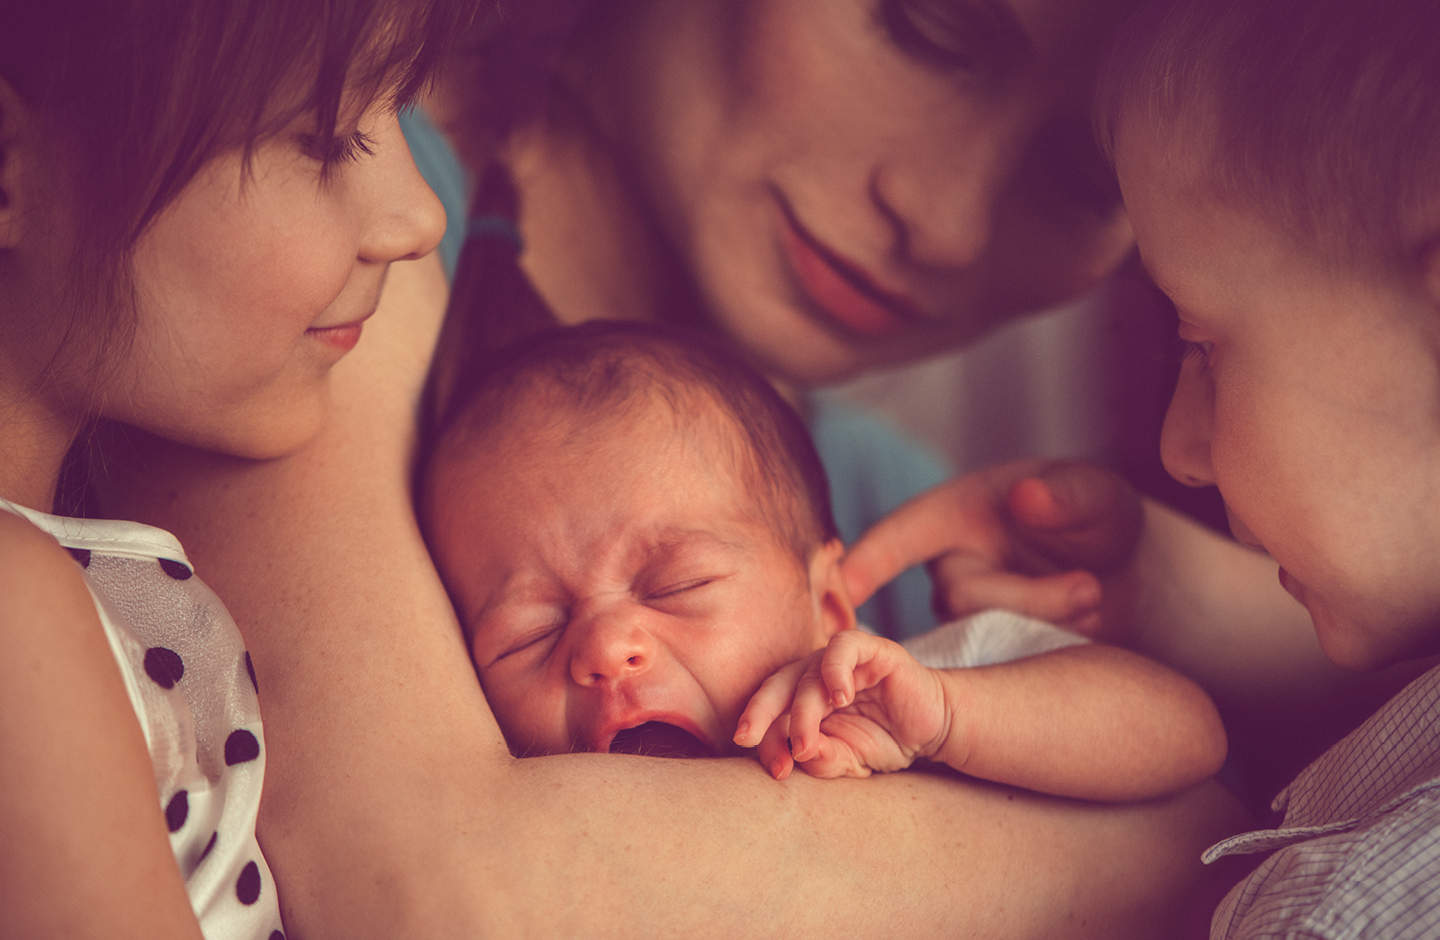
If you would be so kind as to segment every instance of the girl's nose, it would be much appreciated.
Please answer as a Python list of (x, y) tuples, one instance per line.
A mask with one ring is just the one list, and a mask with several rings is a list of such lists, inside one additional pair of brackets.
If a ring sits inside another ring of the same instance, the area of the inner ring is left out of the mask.
[(1215, 482), (1211, 459), (1211, 431), (1214, 404), (1213, 385), (1198, 373), (1202, 365), (1188, 360), (1182, 365), (1176, 388), (1166, 415), (1161, 436), (1161, 457), (1166, 470), (1181, 483), (1195, 487), (1211, 485)]
[(436, 248), (445, 232), (446, 218), (443, 205), (418, 171), (396, 117), (390, 116), (377, 136), (375, 156), (364, 162), (372, 175), (364, 184), (375, 198), (367, 214), (360, 252), (362, 260), (381, 263), (421, 258)]
[(642, 612), (626, 609), (622, 604), (572, 619), (568, 629), (574, 638), (571, 653), (570, 668), (573, 681), (584, 687), (604, 685), (640, 675), (649, 670), (655, 661), (656, 640), (641, 622)]

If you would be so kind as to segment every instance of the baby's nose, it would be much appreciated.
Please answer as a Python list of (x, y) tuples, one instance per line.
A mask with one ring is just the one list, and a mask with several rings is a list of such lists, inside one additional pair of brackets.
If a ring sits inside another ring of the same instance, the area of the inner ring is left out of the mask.
[(608, 609), (591, 615), (578, 624), (572, 621), (570, 628), (575, 634), (570, 666), (573, 680), (581, 686), (589, 687), (615, 682), (644, 673), (651, 667), (655, 657), (655, 639), (642, 623), (643, 614), (622, 609)]

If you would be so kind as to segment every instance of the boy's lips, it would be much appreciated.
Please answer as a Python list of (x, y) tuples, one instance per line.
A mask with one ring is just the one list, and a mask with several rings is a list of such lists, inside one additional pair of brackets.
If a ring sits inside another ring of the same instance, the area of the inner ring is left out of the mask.
[(782, 241), (791, 268), (801, 288), (818, 309), (847, 330), (872, 339), (893, 336), (924, 320), (926, 315), (910, 298), (882, 287), (860, 267), (842, 258), (807, 231), (782, 201)]

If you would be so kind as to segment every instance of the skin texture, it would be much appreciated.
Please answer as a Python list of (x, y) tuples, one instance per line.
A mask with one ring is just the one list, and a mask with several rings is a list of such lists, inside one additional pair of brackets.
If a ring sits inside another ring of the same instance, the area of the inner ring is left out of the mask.
[(1209, 841), (1244, 824), (1232, 799), (1212, 784), (1154, 803), (1108, 809), (923, 774), (892, 775), (853, 784), (797, 777), (778, 785), (750, 760), (680, 761), (582, 754), (513, 760), (482, 696), (452, 610), (421, 542), (408, 499), (414, 411), (445, 295), (439, 265), (429, 260), (395, 267), (368, 340), (336, 368), (334, 410), (318, 438), (290, 459), (243, 464), (157, 445), (127, 492), (127, 510), (181, 532), (189, 553), (243, 626), (262, 690), (269, 755), (260, 837), (279, 883), (289, 932), (305, 937), (509, 934), (544, 936), (798, 935), (823, 930), (842, 903), (860, 932), (875, 936), (968, 932), (978, 936), (1150, 936), (1172, 922), (1200, 873), (1196, 855)]
[(1108, 169), (1094, 147), (1088, 125), (1088, 91), (1101, 46), (1129, 3), (1034, 0), (1000, 4), (1020, 35), (1013, 49), (977, 26), (931, 30), (943, 49), (906, 38), (925, 17), (906, 4), (863, 0), (704, 0), (683, 4), (630, 0), (598, 6), (562, 58), (558, 85), (543, 116), (516, 133), (501, 152), (521, 193), (522, 267), (558, 316), (568, 323), (596, 317), (704, 320), (737, 340), (769, 373), (799, 385), (833, 381), (872, 365), (908, 360), (971, 341), (999, 322), (1081, 294), (1122, 261), (1131, 243)]
[(427, 532), (439, 569), (457, 607), (486, 696), (516, 755), (608, 750), (614, 733), (652, 719), (673, 724), (698, 737), (712, 754), (735, 753), (730, 740), (744, 705), (764, 677), (809, 653), (855, 620), (838, 581), (839, 542), (817, 548), (806, 564), (768, 524), (731, 454), (743, 446), (732, 423), (707, 401), (693, 403), (694, 413), (679, 417), (663, 399), (629, 403), (618, 415), (566, 414), (553, 398), (540, 391), (476, 440), (444, 446), (427, 486)]
[[(248, 455), (286, 453), (317, 433), (326, 409), (329, 370), (344, 353), (333, 328), (356, 323), (374, 310), (390, 261), (427, 254), (440, 238), (443, 216), (413, 166), (393, 114), (373, 108), (359, 122), (374, 140), (374, 155), (336, 170), (329, 184), (320, 184), (320, 164), (302, 146), (303, 128), (259, 144), (244, 187), (237, 154), (224, 155), (205, 167), (140, 239), (133, 262), (139, 298), (133, 343), (108, 347), (105, 371), (84, 370), (99, 333), (93, 313), (68, 346), (56, 335), (69, 251), (64, 183), (54, 171), (52, 143), (10, 88), (0, 82), (0, 336), (0, 494), (48, 511), (62, 456), (85, 421), (96, 418), (126, 419), (187, 443)], [(31, 937), (199, 937), (199, 931), (172, 852), (149, 755), (92, 599), (74, 561), (55, 541), (6, 511), (0, 521), (0, 638), (8, 651), (0, 665), (0, 734), (0, 901), (10, 929)]]
[[(543, 385), (477, 437), (458, 432), (442, 444), (425, 488), (427, 538), (461, 620), (485, 695), (513, 753), (522, 756), (634, 748), (616, 733), (656, 720), (685, 730), (704, 746), (689, 753), (711, 756), (757, 745), (760, 762), (782, 779), (791, 769), (787, 737), (806, 772), (822, 777), (903, 770), (918, 756), (988, 779), (1084, 799), (1139, 800), (1175, 792), (1212, 775), (1224, 759), (1224, 734), (1212, 707), (1194, 684), (1127, 651), (1104, 647), (1064, 650), (990, 668), (928, 670), (896, 644), (858, 632), (838, 574), (839, 542), (817, 548), (803, 567), (746, 488), (737, 428), (696, 389), (683, 418), (665, 400), (640, 398), (608, 414), (566, 413), (564, 400)], [(850, 683), (839, 715), (817, 678), (822, 660), (853, 652), (839, 667)]]
[(1196, 162), (1177, 159), (1169, 142), (1139, 131), (1122, 135), (1117, 161), (1148, 269), (1179, 308), (1181, 338), (1190, 345), (1161, 439), (1166, 468), (1183, 483), (1219, 486), (1237, 540), (1270, 554), (1281, 566), (1280, 582), (1308, 610), (1326, 655), (1342, 667), (1373, 669), (1440, 650), (1435, 624), (1440, 616), (1440, 496), (1440, 423), (1435, 422), (1433, 401), (1440, 390), (1435, 298), (1427, 291), (1424, 266), (1411, 263), (1396, 271), (1345, 270), (1325, 265), (1263, 219), (1205, 197)]

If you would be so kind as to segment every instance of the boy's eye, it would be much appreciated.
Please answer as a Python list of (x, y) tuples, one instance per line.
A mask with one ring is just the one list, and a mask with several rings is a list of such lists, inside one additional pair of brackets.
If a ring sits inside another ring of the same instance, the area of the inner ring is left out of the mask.
[(1182, 360), (1199, 359), (1202, 365), (1208, 363), (1213, 346), (1212, 342), (1195, 342), (1181, 338), (1176, 341), (1179, 343)]

